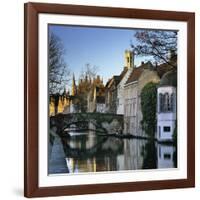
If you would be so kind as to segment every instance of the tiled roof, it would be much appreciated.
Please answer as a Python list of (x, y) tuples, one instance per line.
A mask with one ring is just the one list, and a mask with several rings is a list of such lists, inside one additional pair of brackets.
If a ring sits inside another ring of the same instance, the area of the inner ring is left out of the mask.
[(109, 88), (114, 84), (115, 85), (117, 85), (120, 81), (120, 76), (114, 76), (110, 79), (109, 80), (106, 84), (106, 87)]
[(124, 68), (120, 75), (115, 75), (107, 81), (106, 86), (107, 88), (111, 86), (113, 84), (117, 85), (122, 79), (125, 75), (128, 70), (127, 66), (126, 68), (125, 66)]
[(128, 79), (126, 82), (126, 84), (133, 82), (138, 80), (138, 79), (142, 73), (143, 72), (143, 68), (141, 67), (140, 67), (133, 69), (133, 70)]
[(139, 67), (134, 68), (127, 81), (125, 84), (127, 84), (138, 80), (144, 69), (151, 68), (154, 66), (150, 63), (152, 62), (148, 62), (146, 63), (141, 64)]

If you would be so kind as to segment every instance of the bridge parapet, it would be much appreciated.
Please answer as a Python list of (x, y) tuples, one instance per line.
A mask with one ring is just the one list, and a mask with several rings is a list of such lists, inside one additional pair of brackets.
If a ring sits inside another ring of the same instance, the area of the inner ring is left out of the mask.
[(104, 132), (109, 133), (107, 134), (112, 133), (121, 132), (123, 129), (123, 115), (119, 115), (106, 113), (71, 113), (67, 114), (59, 114), (50, 117), (50, 128), (55, 127), (56, 129), (56, 133), (60, 135), (66, 127), (67, 128), (71, 126), (69, 125), (85, 122), (83, 123), (88, 123), (93, 124), (93, 125), (96, 129), (100, 129)]

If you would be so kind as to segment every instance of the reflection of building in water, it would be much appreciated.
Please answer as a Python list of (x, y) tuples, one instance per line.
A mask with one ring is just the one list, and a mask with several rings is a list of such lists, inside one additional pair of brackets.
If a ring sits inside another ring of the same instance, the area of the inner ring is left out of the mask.
[(72, 158), (66, 158), (66, 163), (69, 170), (69, 173), (73, 173), (88, 172), (94, 172), (98, 171), (96, 169), (96, 160), (95, 158), (91, 158), (86, 160), (80, 160)]
[(147, 141), (143, 140), (140, 140), (134, 139), (132, 140), (124, 140), (124, 152), (126, 153), (117, 156), (117, 169), (120, 170), (131, 170), (142, 169), (144, 160), (143, 153), (144, 148)]
[(101, 142), (102, 138), (98, 138), (94, 133), (92, 134), (89, 133), (89, 135), (84, 135), (82, 138), (78, 136), (75, 137), (70, 139), (70, 141), (65, 141), (68, 143), (66, 151), (66, 161), (70, 172), (86, 172), (107, 171), (114, 171), (118, 170), (117, 165), (117, 154), (122, 153), (123, 141), (119, 140), (114, 140), (113, 142), (113, 138), (109, 138), (105, 141), (103, 143)]
[(158, 144), (157, 149), (157, 168), (172, 168), (176, 167), (174, 165), (175, 148), (174, 146), (170, 146), (166, 145)]
[(157, 90), (157, 138), (159, 141), (168, 140), (173, 140), (173, 134), (176, 124), (176, 91), (177, 79), (177, 75), (176, 71), (170, 71), (163, 76), (160, 82), (159, 86)]
[(90, 132), (89, 130), (88, 135), (86, 135), (83, 133), (74, 132), (76, 134), (72, 134), (74, 133), (72, 132), (69, 133), (71, 136), (70, 140), (67, 140), (67, 144), (68, 144), (70, 148), (79, 150), (81, 151), (81, 149), (86, 150), (93, 148), (97, 143), (97, 140), (95, 132), (91, 131)]

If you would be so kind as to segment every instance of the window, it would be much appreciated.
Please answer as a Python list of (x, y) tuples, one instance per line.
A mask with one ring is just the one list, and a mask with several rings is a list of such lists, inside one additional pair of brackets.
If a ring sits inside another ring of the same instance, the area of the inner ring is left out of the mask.
[(171, 96), (169, 93), (164, 93), (166, 94), (159, 94), (159, 111), (162, 112), (171, 112), (173, 111), (174, 103), (174, 97), (173, 93)]
[(160, 105), (159, 103), (160, 106), (159, 111), (162, 112), (164, 111), (164, 95), (160, 93), (159, 96), (159, 101)]
[(170, 160), (171, 159), (171, 155), (166, 153), (164, 155), (164, 159), (166, 160)]
[(168, 126), (164, 126), (163, 129), (164, 132), (170, 132), (170, 127)]
[(127, 63), (129, 63), (129, 57), (127, 57)]

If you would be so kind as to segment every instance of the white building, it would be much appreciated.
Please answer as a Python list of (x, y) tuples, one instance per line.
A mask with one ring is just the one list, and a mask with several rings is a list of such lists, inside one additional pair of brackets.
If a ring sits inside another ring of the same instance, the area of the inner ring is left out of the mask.
[(126, 73), (120, 81), (118, 85), (117, 86), (117, 114), (122, 114), (123, 116), (124, 112), (124, 100), (125, 102), (124, 95), (124, 86), (130, 75), (134, 68), (134, 53), (132, 51), (128, 50), (126, 50), (125, 53), (125, 68), (127, 68), (127, 69)]
[(136, 68), (134, 68), (127, 81), (124, 86), (124, 132), (139, 136), (145, 136), (145, 134), (142, 130), (141, 123), (142, 117), (141, 104), (141, 100), (140, 95), (143, 88), (147, 83), (152, 82), (157, 83), (161, 80), (160, 79), (156, 70), (151, 63), (151, 62), (144, 63), (142, 62), (140, 66)]
[(163, 76), (157, 89), (157, 137), (158, 141), (172, 141), (173, 139), (173, 134), (176, 124), (176, 93), (177, 79), (177, 75), (176, 71), (172, 71), (168, 72)]

